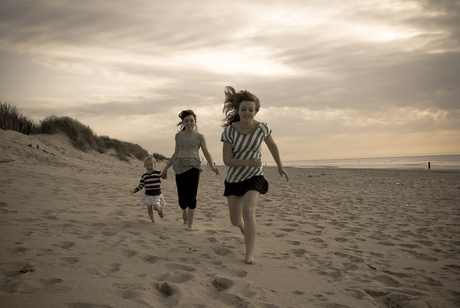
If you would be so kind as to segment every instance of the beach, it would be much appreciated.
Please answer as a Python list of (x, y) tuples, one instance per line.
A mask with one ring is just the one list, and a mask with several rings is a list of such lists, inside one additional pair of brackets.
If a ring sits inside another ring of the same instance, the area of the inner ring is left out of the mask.
[[(336, 168), (285, 168), (291, 177), (288, 184), (273, 167), (265, 167), (265, 176), (270, 185), (269, 192), (261, 197), (256, 213), (258, 224), (255, 257), (257, 264), (248, 266), (244, 261), (244, 239), (239, 229), (230, 224), (226, 198), (222, 196), (225, 167), (219, 166), (220, 176), (216, 176), (204, 163), (198, 194), (198, 204), (195, 218), (197, 231), (188, 231), (183, 224), (172, 169), (168, 179), (161, 182), (166, 203), (164, 220), (155, 213), (155, 223), (151, 224), (147, 212), (137, 204), (142, 193), (131, 195), (144, 171), (142, 162), (134, 159), (124, 163), (108, 153), (82, 152), (74, 148), (65, 135), (26, 135), (0, 129), (0, 307), (64, 307), (68, 308), (169, 307), (258, 307), (262, 308), (313, 307), (341, 308), (346, 307), (460, 307), (460, 170), (358, 169)], [(165, 163), (160, 161), (157, 168), (161, 170)]]

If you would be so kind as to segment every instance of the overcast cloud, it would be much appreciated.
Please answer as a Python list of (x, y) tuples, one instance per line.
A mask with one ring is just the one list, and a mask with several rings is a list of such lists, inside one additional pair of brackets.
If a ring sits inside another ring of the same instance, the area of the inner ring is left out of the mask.
[[(284, 160), (442, 154), (460, 154), (460, 1), (449, 0), (417, 1), (370, 0), (326, 1), (281, 0), (275, 1), (118, 1), (4, 0), (0, 5), (0, 100), (14, 103), (33, 119), (40, 120), (49, 115), (70, 116), (91, 127), (96, 134), (139, 144), (151, 153), (156, 152), (169, 156), (174, 151), (174, 136), (181, 109), (194, 109), (198, 116), (198, 124), (216, 161), (221, 162), (222, 111), (225, 86), (249, 90), (260, 98), (262, 107), (256, 119), (269, 123)], [(265, 161), (272, 161), (265, 149)]]

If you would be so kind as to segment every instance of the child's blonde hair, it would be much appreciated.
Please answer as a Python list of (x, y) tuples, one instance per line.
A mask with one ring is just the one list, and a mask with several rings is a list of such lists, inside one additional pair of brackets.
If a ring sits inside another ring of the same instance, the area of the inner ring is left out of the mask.
[(152, 161), (153, 165), (156, 166), (156, 159), (152, 156), (147, 156), (144, 160), (144, 167), (148, 161)]

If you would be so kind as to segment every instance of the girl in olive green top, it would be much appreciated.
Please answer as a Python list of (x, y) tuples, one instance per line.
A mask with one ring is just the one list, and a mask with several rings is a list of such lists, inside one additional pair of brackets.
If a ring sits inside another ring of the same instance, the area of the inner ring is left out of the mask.
[(214, 172), (219, 176), (219, 171), (214, 165), (213, 159), (207, 148), (204, 136), (197, 131), (196, 120), (196, 114), (191, 110), (184, 110), (179, 115), (182, 121), (178, 123), (180, 130), (175, 137), (176, 144), (175, 151), (162, 173), (162, 178), (167, 179), (167, 171), (172, 164), (175, 175), (178, 193), (179, 205), (183, 211), (183, 216), (184, 224), (187, 224), (187, 230), (196, 230), (193, 225), (194, 218), (197, 200), (196, 201), (200, 173), (202, 172), (199, 154), (200, 147), (209, 165)]

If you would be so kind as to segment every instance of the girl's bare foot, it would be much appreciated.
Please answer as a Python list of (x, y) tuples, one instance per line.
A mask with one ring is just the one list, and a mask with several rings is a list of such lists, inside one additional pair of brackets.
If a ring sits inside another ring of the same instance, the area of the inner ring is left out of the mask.
[(256, 262), (253, 257), (249, 257), (251, 258), (246, 258), (245, 262), (247, 263), (245, 264), (256, 264)]
[(192, 225), (191, 227), (187, 227), (186, 230), (189, 231), (197, 231), (199, 230), (194, 227)]

